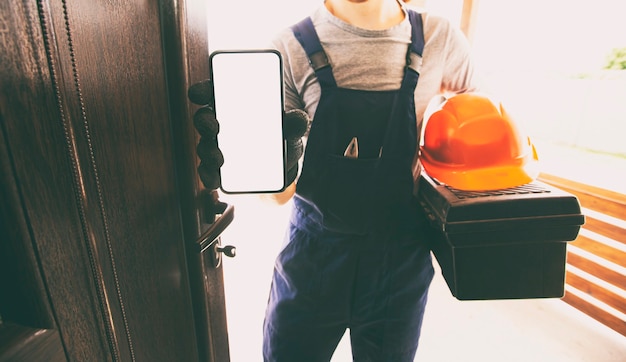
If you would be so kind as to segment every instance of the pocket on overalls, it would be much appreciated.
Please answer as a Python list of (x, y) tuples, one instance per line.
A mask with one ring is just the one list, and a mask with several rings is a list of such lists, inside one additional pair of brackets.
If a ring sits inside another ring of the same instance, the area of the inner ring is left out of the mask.
[(379, 215), (385, 212), (383, 204), (385, 190), (381, 189), (379, 170), (380, 158), (359, 159), (333, 155), (328, 156), (328, 171), (327, 176), (324, 208), (324, 224), (331, 228), (348, 232), (366, 232), (370, 230), (373, 222), (377, 219)]

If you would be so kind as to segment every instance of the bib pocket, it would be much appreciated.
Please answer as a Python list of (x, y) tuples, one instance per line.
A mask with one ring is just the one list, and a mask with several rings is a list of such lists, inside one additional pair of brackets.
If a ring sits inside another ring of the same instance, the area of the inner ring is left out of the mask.
[(382, 159), (377, 157), (365, 159), (345, 157), (336, 155), (328, 155), (327, 171), (321, 181), (325, 189), (322, 207), (324, 211), (324, 224), (330, 228), (352, 232), (367, 232), (377, 222), (382, 221), (388, 211), (385, 200), (388, 186), (381, 172)]

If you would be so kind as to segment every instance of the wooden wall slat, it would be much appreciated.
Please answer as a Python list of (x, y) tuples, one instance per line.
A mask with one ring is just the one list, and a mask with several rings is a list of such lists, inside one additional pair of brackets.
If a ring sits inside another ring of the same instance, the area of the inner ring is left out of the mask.
[(571, 265), (615, 286), (622, 289), (626, 290), (626, 276), (623, 275), (613, 270), (588, 259), (581, 256), (570, 251), (567, 254), (567, 264)]
[(626, 244), (626, 229), (622, 228), (622, 227), (605, 222), (592, 217), (593, 216), (586, 215), (584, 228), (619, 242)]
[(571, 272), (566, 272), (566, 283), (571, 286), (591, 296), (617, 310), (622, 313), (626, 313), (626, 300), (619, 295), (591, 281)]
[(572, 181), (552, 175), (540, 173), (539, 180), (573, 194), (578, 198), (582, 206), (605, 214), (623, 220), (626, 214), (626, 195), (592, 186)]
[(626, 267), (626, 252), (619, 250), (605, 244), (599, 242), (583, 235), (579, 235), (571, 244), (595, 255), (602, 258), (612, 262), (623, 267)]
[(603, 324), (623, 335), (626, 336), (626, 321), (622, 320), (610, 313), (592, 304), (580, 297), (570, 292), (566, 292), (562, 300), (584, 313)]

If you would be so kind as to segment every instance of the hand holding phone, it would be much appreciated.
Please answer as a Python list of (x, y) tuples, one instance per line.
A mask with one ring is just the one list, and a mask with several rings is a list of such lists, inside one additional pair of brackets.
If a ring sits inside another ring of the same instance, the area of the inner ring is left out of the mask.
[(206, 106), (197, 111), (194, 117), (194, 125), (202, 137), (197, 148), (198, 155), (202, 161), (198, 169), (199, 175), (206, 188), (220, 188), (227, 193), (254, 193), (279, 192), (294, 180), (298, 172), (298, 161), (303, 153), (302, 137), (307, 129), (309, 119), (305, 112), (298, 110), (283, 112), (282, 89), (282, 63), (278, 52), (271, 50), (249, 50), (245, 51), (217, 51), (210, 56), (213, 81), (204, 81), (193, 85), (189, 90), (189, 98), (192, 102)]

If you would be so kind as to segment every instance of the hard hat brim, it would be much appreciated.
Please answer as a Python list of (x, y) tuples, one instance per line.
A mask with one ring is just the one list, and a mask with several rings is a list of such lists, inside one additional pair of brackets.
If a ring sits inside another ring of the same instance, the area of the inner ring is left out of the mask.
[(421, 162), (426, 173), (433, 178), (442, 183), (456, 189), (468, 191), (486, 191), (510, 188), (520, 186), (531, 182), (535, 180), (539, 173), (538, 162), (533, 159), (529, 160), (523, 166), (517, 165), (506, 165), (472, 169), (457, 168), (437, 165), (437, 163), (429, 162), (428, 158), (422, 158)]

